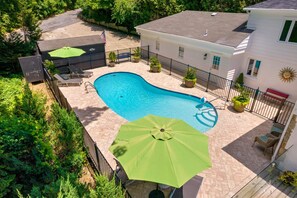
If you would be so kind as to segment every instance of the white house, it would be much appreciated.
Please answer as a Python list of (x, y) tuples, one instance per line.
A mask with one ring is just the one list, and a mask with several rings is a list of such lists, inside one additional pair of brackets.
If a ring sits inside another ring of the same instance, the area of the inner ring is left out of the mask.
[(186, 11), (141, 25), (136, 27), (137, 32), (141, 35), (141, 46), (150, 46), (150, 51), (196, 67), (203, 70), (220, 76), (229, 79), (235, 80), (241, 72), (245, 75), (245, 85), (265, 91), (268, 87), (289, 94), (289, 100), (294, 101), (297, 99), (297, 79), (290, 82), (281, 81), (280, 72), (283, 68), (289, 67), (297, 72), (297, 0), (269, 0), (246, 8), (247, 13), (219, 13), (190, 11)]

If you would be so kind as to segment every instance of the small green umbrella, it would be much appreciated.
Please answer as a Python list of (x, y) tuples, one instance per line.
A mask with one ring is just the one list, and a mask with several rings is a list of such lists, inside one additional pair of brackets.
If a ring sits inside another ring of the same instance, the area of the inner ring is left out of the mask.
[(154, 182), (164, 184), (178, 188), (198, 173), (212, 166), (211, 165), (208, 149), (208, 137), (181, 120), (167, 118), (151, 115), (149, 115), (135, 121), (122, 125), (116, 138), (109, 150), (115, 155), (127, 174), (129, 179), (134, 180), (141, 180)]
[(77, 48), (67, 47), (63, 47), (58, 49), (57, 49), (53, 51), (49, 52), (50, 56), (52, 57), (67, 58), (80, 56), (85, 53), (85, 51), (81, 49)]

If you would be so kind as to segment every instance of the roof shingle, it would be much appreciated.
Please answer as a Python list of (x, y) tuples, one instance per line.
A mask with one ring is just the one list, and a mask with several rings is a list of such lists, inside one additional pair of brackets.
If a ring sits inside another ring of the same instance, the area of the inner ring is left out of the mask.
[(219, 44), (233, 47), (237, 47), (244, 39), (248, 37), (252, 30), (246, 29), (246, 23), (248, 18), (248, 14), (242, 13), (223, 13), (219, 12), (214, 16), (212, 16), (212, 12), (188, 11), (185, 11), (180, 13), (163, 18), (147, 23), (137, 26), (136, 28), (154, 31), (159, 32), (201, 40)]

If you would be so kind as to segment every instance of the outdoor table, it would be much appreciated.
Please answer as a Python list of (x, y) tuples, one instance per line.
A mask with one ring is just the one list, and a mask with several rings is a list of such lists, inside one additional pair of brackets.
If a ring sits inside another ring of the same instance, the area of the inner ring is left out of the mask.
[(152, 191), (151, 191), (149, 195), (149, 198), (165, 198), (164, 193), (161, 191), (157, 189), (156, 189)]

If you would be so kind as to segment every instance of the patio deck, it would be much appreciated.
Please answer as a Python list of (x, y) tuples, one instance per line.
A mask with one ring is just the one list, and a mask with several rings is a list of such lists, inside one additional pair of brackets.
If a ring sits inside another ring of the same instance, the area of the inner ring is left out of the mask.
[[(141, 62), (137, 63), (126, 62), (118, 64), (114, 67), (105, 67), (93, 69), (94, 75), (90, 78), (85, 78), (84, 81), (89, 81), (92, 83), (100, 76), (110, 72), (123, 71), (132, 72), (141, 75), (145, 80), (154, 85), (163, 88), (189, 94), (195, 95), (200, 97), (205, 96), (217, 108), (219, 117), (216, 126), (205, 134), (209, 136), (209, 150), (213, 167), (197, 175), (204, 179), (199, 187), (197, 197), (230, 197), (240, 189), (269, 163), (270, 155), (263, 156), (263, 150), (257, 146), (251, 147), (255, 136), (269, 132), (272, 122), (250, 113), (249, 112), (239, 113), (234, 112), (231, 106), (227, 106), (224, 110), (224, 101), (197, 88), (191, 89), (184, 88), (180, 79), (177, 79), (164, 73), (150, 73), (147, 65)], [(79, 87), (61, 87), (60, 89), (92, 138), (96, 141), (97, 145), (112, 167), (115, 167), (114, 156), (107, 150), (115, 138), (121, 125), (128, 121), (115, 113), (105, 105), (95, 90), (90, 87), (87, 94), (83, 85)], [(144, 182), (135, 182), (129, 186), (128, 190), (133, 197), (148, 197), (149, 192), (155, 188), (155, 184)]]

